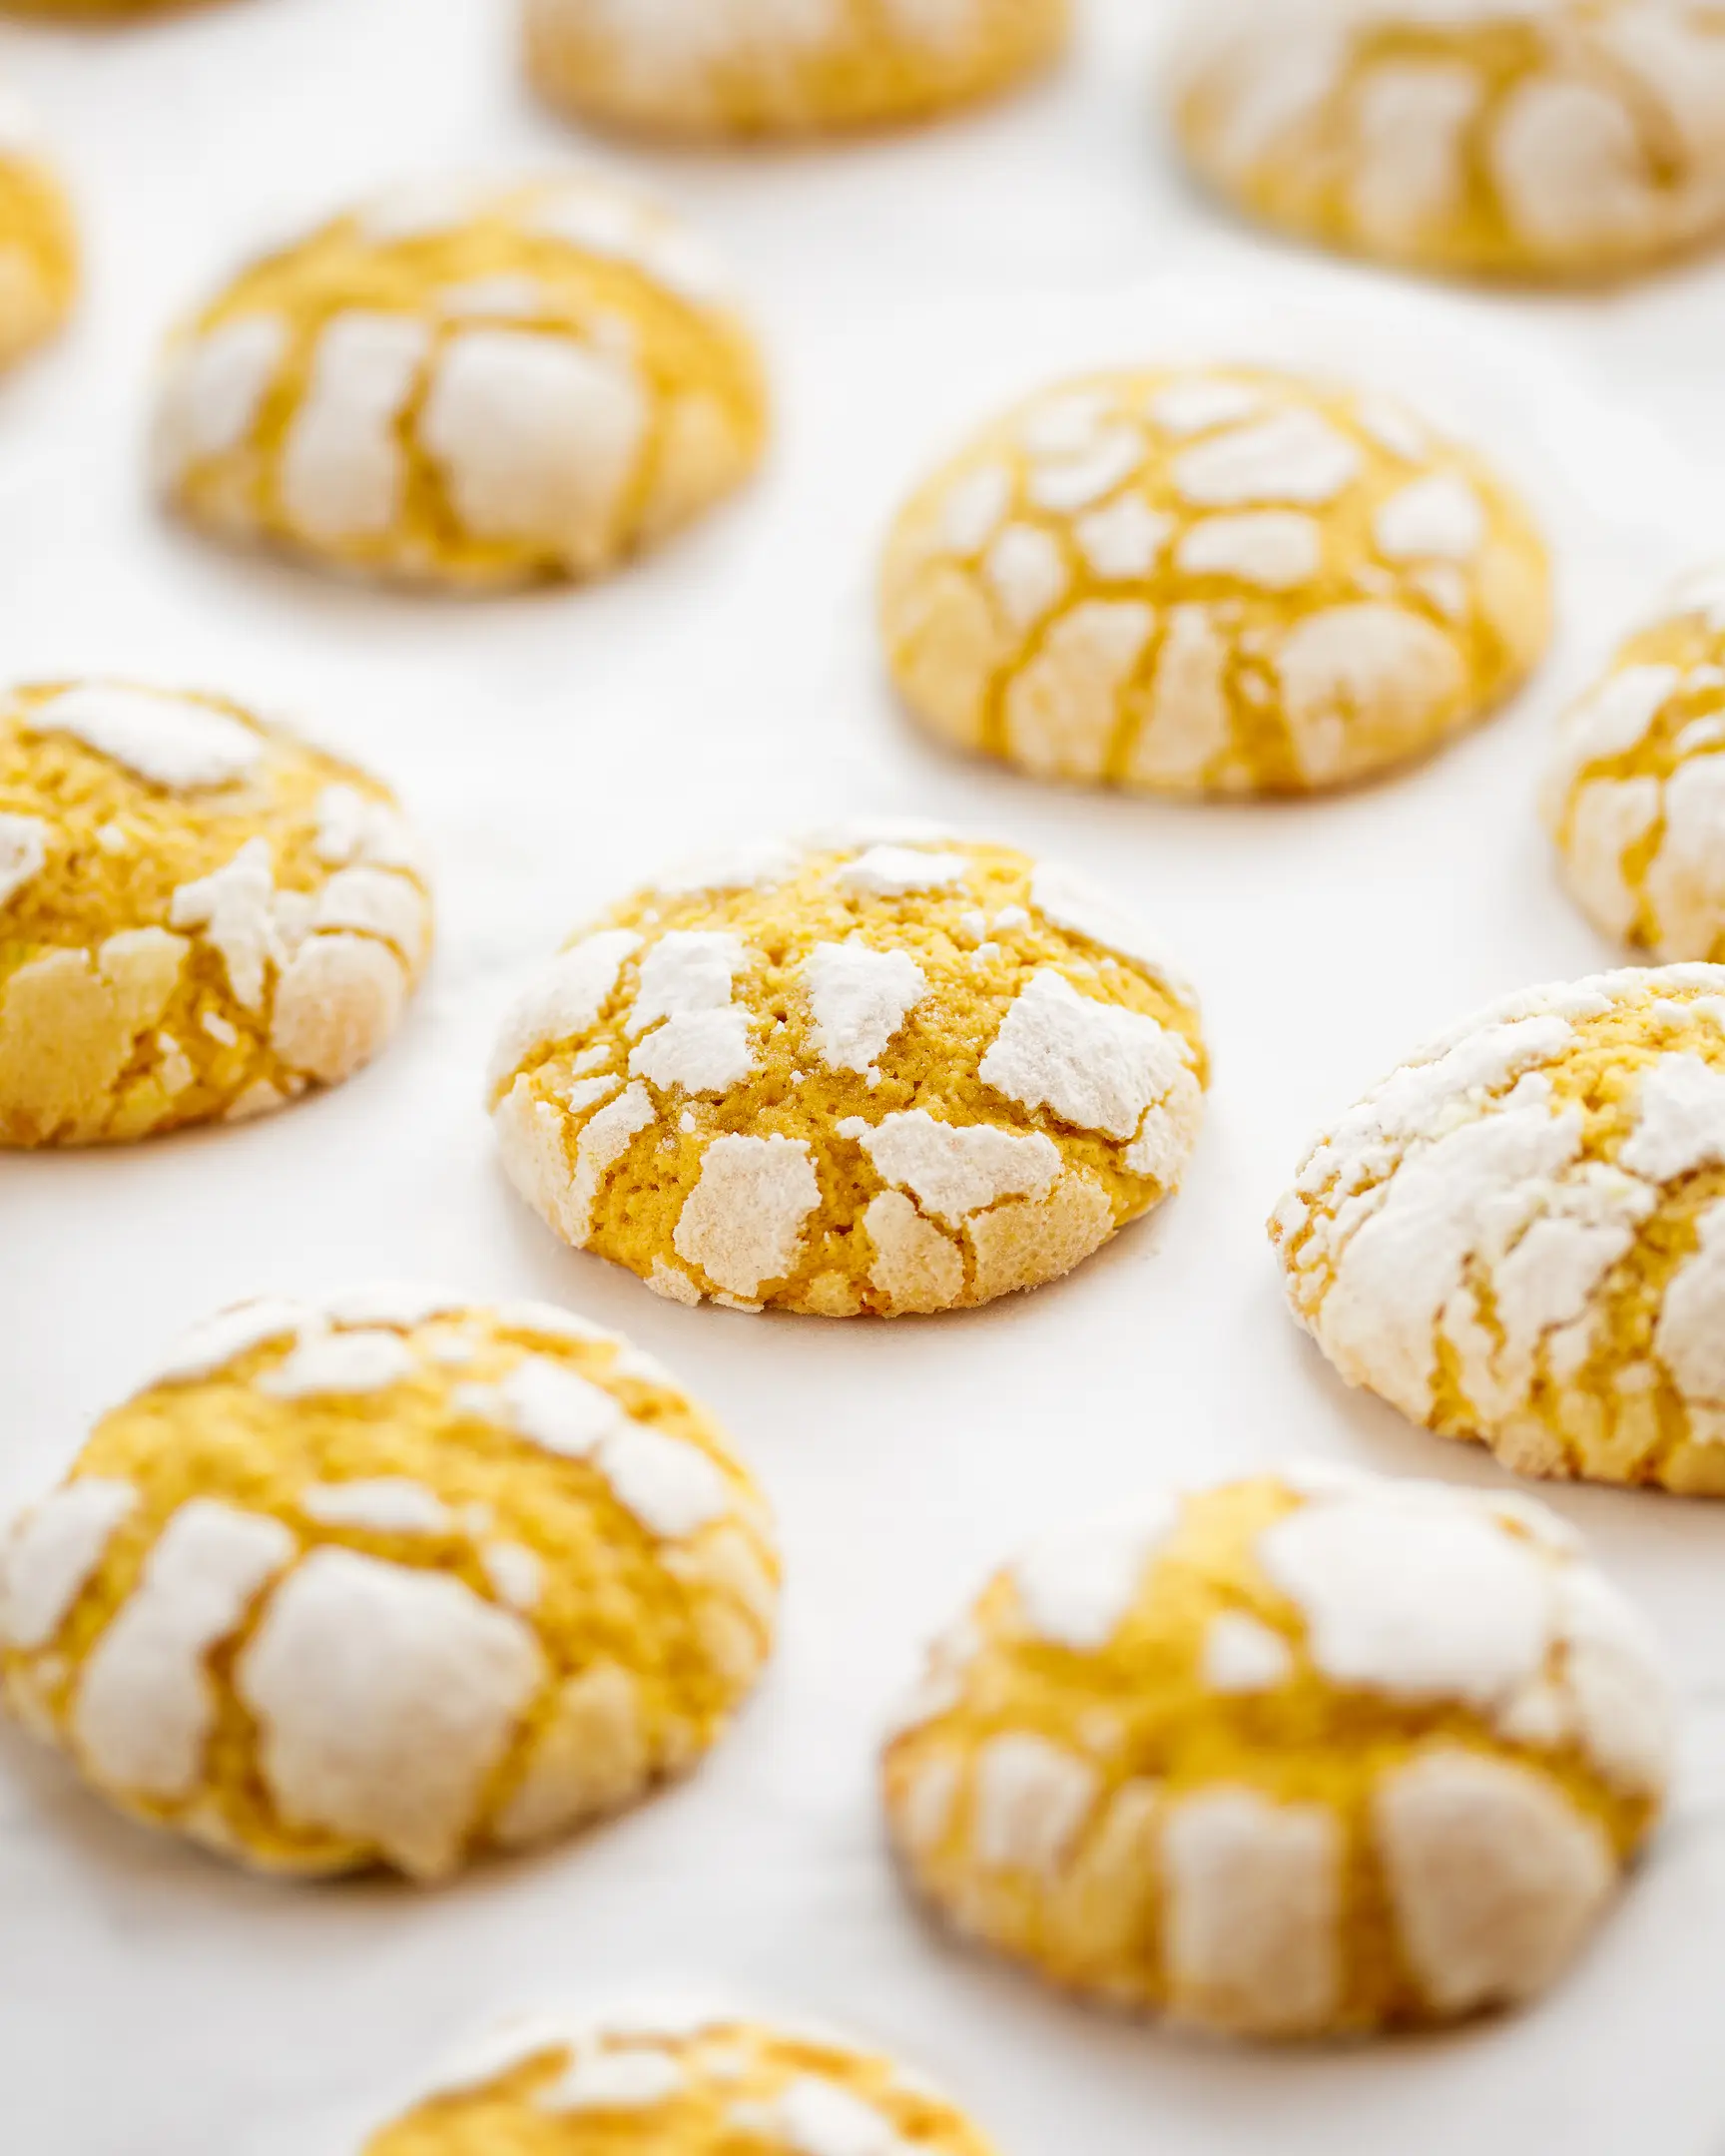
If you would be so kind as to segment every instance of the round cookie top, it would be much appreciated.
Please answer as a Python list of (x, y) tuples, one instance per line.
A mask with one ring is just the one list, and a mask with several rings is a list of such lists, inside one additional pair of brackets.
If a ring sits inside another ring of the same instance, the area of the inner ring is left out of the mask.
[(911, 713), (940, 737), (1049, 777), (1176, 794), (1288, 793), (1333, 786), (1417, 756), (1480, 717), (1528, 672), (1549, 636), (1545, 551), (1524, 507), (1477, 454), (1440, 438), (1398, 402), (1261, 367), (1124, 370), (1058, 384), (988, 427), (917, 490), (892, 527), (882, 566), (879, 617), (891, 674)]
[(385, 1283), (307, 1303), (269, 1298), (225, 1310), (176, 1344), (146, 1387), (100, 1422), (66, 1482), (13, 1525), (0, 1572), (0, 1667), (7, 1703), (119, 1807), (263, 1869), (318, 1875), (383, 1864), (424, 1880), (446, 1875), (483, 1847), (535, 1844), (629, 1803), (706, 1750), (753, 1683), (770, 1645), (779, 1573), (764, 1499), (705, 1414), (649, 1356), (558, 1308), (529, 1302), (478, 1306), (420, 1288)]
[(1429, 270), (1528, 277), (1589, 278), (1624, 272), (1704, 239), (1725, 222), (1725, 97), (1719, 90), (1725, 33), (1716, 9), (1691, 0), (1295, 0), (1268, 12), (1250, 0), (1195, 7), (1174, 87), (1175, 125), (1189, 161), (1210, 186), (1254, 216), (1328, 245)]
[(155, 462), (166, 497), (195, 520), (223, 533), (260, 538), (331, 565), (424, 583), (470, 588), (597, 573), (683, 524), (738, 485), (759, 458), (767, 423), (759, 355), (707, 248), (655, 206), (600, 179), (578, 176), (509, 186), (451, 180), (399, 188), (251, 266), (179, 332), (168, 351), (155, 428)]
[(1725, 571), (1714, 569), (1683, 580), (1656, 614), (1624, 639), (1598, 683), (1565, 715), (1543, 799), (1545, 819), (1557, 844), (1564, 878), (1580, 906), (1606, 932), (1649, 950), (1662, 960), (1725, 958)]
[(993, 2156), (992, 2146), (969, 2121), (921, 2080), (826, 2031), (764, 2023), (733, 2011), (673, 2004), (595, 2019), (582, 2010), (546, 2010), (499, 2026), (457, 2058), (413, 2107), (367, 2142), (363, 2156), (450, 2156), (483, 2146), (553, 2147), (563, 2156)]
[(1655, 1815), (1668, 1773), (1670, 1698), (1655, 1643), (1560, 1519), (1524, 1498), (1315, 1468), (1278, 1471), (1185, 1497), (1158, 1495), (1107, 1520), (1050, 1537), (997, 1576), (933, 1657), (884, 1758), (884, 1799), (896, 1850), (919, 1891), (960, 1928), (1065, 1984), (1119, 2003), (1243, 2033), (1292, 2037), (1444, 2020), (1537, 1992), (1576, 1949)]
[(34, 116), (8, 92), (0, 92), (0, 365), (7, 365), (56, 331), (70, 311), (78, 281), (77, 244), (72, 211), (59, 177), (43, 150)]
[(932, 834), (926, 825), (883, 825), (704, 861), (630, 896), (576, 939), (508, 1015), (493, 1059), (488, 1092), (508, 1174), (563, 1240), (620, 1262), (670, 1299), (841, 1316), (934, 1311), (984, 1302), (1064, 1273), (1175, 1187), (1196, 1134), (1207, 1067), (1192, 993), (1156, 962), (1136, 928), (1074, 876), (1005, 847)]
[(545, 97), (579, 115), (647, 132), (698, 137), (814, 133), (915, 120), (995, 93), (1050, 62), (1067, 41), (1070, 0), (526, 0), (528, 72)]
[(426, 956), (432, 919), (421, 853), (387, 789), (361, 769), (223, 698), (93, 681), (20, 687), (0, 699), (0, 1145), (31, 1146), (131, 1139), (214, 1118), (246, 1118), (354, 1071), (388, 1039)]
[(1293, 1311), (1348, 1382), (1369, 1386), (1414, 1419), (1447, 1435), (1480, 1439), (1516, 1470), (1725, 1494), (1725, 967), (1686, 965), (1617, 972), (1531, 990), (1487, 1008), (1416, 1053), (1317, 1142), (1271, 1221)]

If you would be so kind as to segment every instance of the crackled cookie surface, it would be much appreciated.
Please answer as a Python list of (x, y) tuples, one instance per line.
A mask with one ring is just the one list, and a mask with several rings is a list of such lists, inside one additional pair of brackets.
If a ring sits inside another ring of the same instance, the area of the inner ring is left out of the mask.
[(1070, 874), (1003, 847), (930, 836), (922, 826), (775, 846), (701, 863), (631, 896), (575, 940), (508, 1015), (493, 1060), (488, 1092), (508, 1174), (564, 1241), (620, 1262), (669, 1299), (840, 1316), (926, 1312), (979, 1303), (1063, 1274), (1176, 1186), (1197, 1130), (1207, 1066), (1191, 993), (1159, 965), (1132, 924)]
[(770, 1646), (778, 1572), (764, 1501), (707, 1416), (660, 1366), (618, 1338), (545, 1304), (480, 1305), (388, 1283), (305, 1303), (268, 1298), (221, 1312), (178, 1342), (146, 1387), (100, 1422), (66, 1482), (14, 1523), (0, 1557), (0, 1674), (9, 1706), (122, 1809), (265, 1870), (320, 1875), (382, 1864), (426, 1880), (448, 1874), (482, 1847), (536, 1844), (628, 1804), (706, 1751), (753, 1682)]
[(758, 353), (704, 245), (654, 206), (596, 179), (573, 177), (511, 187), (452, 182), (400, 189), (337, 219), (298, 244), (256, 263), (179, 332), (168, 351), (155, 428), (155, 462), (165, 496), (193, 520), (223, 534), (261, 539), (334, 566), (427, 584), (469, 588), (598, 573), (688, 522), (738, 485), (759, 459), (767, 422)]
[(98, 681), (19, 688), (0, 699), (0, 1146), (42, 1146), (133, 1139), (206, 1120), (254, 1117), (306, 1090), (348, 1077), (389, 1038), (426, 956), (432, 922), (422, 857), (388, 791), (366, 773), (225, 699)]
[(77, 282), (77, 247), (72, 212), (56, 171), (44, 155), (35, 118), (9, 94), (0, 92), (0, 367), (8, 364), (55, 333), (71, 309)]
[(1270, 1474), (1185, 1497), (1159, 1495), (1114, 1518), (1048, 1538), (993, 1579), (966, 1619), (940, 1641), (884, 1757), (884, 1796), (894, 1844), (915, 1887), (948, 1921), (1058, 1983), (1123, 2005), (1246, 2034), (1293, 2037), (1448, 2020), (1532, 1996), (1568, 1961), (1606, 1904), (1657, 1810), (1667, 1775), (1669, 1692), (1656, 1650), (1639, 1618), (1590, 1564), (1566, 1524), (1526, 1499), (1315, 1468)]
[(1478, 455), (1442, 439), (1396, 401), (1260, 368), (1125, 371), (1062, 383), (1006, 414), (924, 484), (896, 520), (881, 569), (880, 620), (890, 671), (910, 712), (945, 741), (1002, 758), (1037, 776), (1177, 794), (1288, 793), (1341, 784), (1419, 755), (1486, 714), (1537, 661), (1549, 633), (1545, 552), (1524, 508)]
[(1619, 273), (1691, 246), (1725, 228), (1725, 22), (1715, 8), (1682, 0), (1292, 0), (1274, 9), (1234, 0), (1197, 7), (1175, 78), (1175, 124), (1189, 161), (1210, 186), (1256, 217), (1322, 243), (1425, 270), (1529, 277), (1587, 278)]
[(1684, 581), (1656, 616), (1625, 638), (1600, 681), (1565, 716), (1542, 804), (1568, 888), (1597, 926), (1666, 960), (1725, 958), (1725, 572), (1713, 570)]
[(1420, 1051), (1319, 1139), (1272, 1219), (1293, 1311), (1341, 1373), (1442, 1434), (1481, 1440), (1516, 1470), (1725, 1495), (1725, 968), (1693, 964), (1613, 973), (1531, 990), (1486, 1009)]
[(464, 2156), (481, 2149), (550, 2156), (992, 2156), (992, 2146), (960, 2112), (886, 2058), (860, 2050), (824, 2032), (769, 2025), (737, 2014), (673, 2005), (597, 2020), (579, 2010), (541, 2012), (500, 2026), (454, 2061), (415, 2106), (368, 2141), (363, 2156)]
[(812, 133), (921, 119), (996, 92), (1048, 63), (1066, 42), (1070, 0), (526, 0), (527, 57), (530, 76), (549, 99), (579, 115), (646, 131), (696, 136)]

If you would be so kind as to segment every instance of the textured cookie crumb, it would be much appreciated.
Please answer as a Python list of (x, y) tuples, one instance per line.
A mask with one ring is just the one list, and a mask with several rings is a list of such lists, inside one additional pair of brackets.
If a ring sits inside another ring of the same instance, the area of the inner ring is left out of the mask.
[(1725, 968), (1696, 964), (1613, 973), (1529, 990), (1478, 1013), (1420, 1050), (1319, 1139), (1271, 1221), (1293, 1311), (1341, 1373), (1441, 1434), (1481, 1441), (1517, 1471), (1725, 1494)]
[(328, 566), (416, 583), (468, 589), (594, 575), (651, 545), (737, 488), (759, 460), (768, 421), (760, 360), (722, 270), (703, 243), (652, 203), (595, 176), (507, 185), (446, 180), (399, 186), (248, 268), (176, 334), (166, 356), (157, 402), (153, 451), (160, 490), (177, 510), (219, 535), (264, 541)]
[(1428, 270), (1528, 278), (1595, 278), (1627, 272), (1708, 239), (1725, 223), (1725, 27), (1714, 9), (1690, 0), (1453, 0), (1435, 5), (1409, 0), (1295, 0), (1268, 11), (1248, 0), (1195, 5), (1174, 80), (1175, 127), (1189, 162), (1219, 194), (1260, 220), (1329, 246)]
[[(1175, 1187), (1197, 1132), (1207, 1069), (1194, 998), (1152, 955), (1140, 931), (1078, 878), (1001, 846), (903, 834), (825, 838), (677, 873), (615, 906), (566, 949), (505, 1018), (487, 1086), (507, 1173), (563, 1240), (628, 1267), (668, 1300), (838, 1316), (928, 1312), (984, 1302), (1066, 1272)], [(979, 965), (971, 916), (991, 922), (988, 958)]]
[(1303, 2037), (1438, 2022), (1530, 1998), (1578, 1951), (1656, 1817), (1669, 1772), (1671, 1697), (1655, 1642), (1559, 1519), (1526, 1499), (1325, 1470), (1269, 1474), (1178, 1499), (1161, 1495), (1108, 1521), (1050, 1536), (994, 1578), (965, 1620), (937, 1645), (884, 1753), (884, 1800), (894, 1846), (914, 1888), (956, 1928), (1063, 1985), (1117, 2005), (1249, 2035)]
[(1047, 65), (1063, 49), (1069, 29), (1070, 0), (526, 0), (526, 55), (529, 74), (542, 96), (578, 117), (651, 133), (699, 137), (810, 134), (919, 120), (997, 93)]
[(902, 510), (885, 545), (879, 619), (890, 673), (909, 711), (937, 737), (1051, 780), (1080, 780), (1166, 794), (1296, 793), (1343, 784), (1422, 755), (1492, 710), (1540, 658), (1550, 631), (1544, 548), (1523, 506), (1487, 463), (1390, 399), (1252, 366), (1118, 371), (1057, 384), (1003, 416), (930, 476)]
[(16, 1520), (0, 1549), (0, 1678), (7, 1704), (120, 1809), (263, 1870), (316, 1876), (384, 1865), (425, 1881), (448, 1875), (482, 1849), (540, 1844), (632, 1803), (708, 1749), (752, 1686), (771, 1646), (779, 1571), (764, 1500), (703, 1411), (629, 1344), (551, 1305), (486, 1305), (386, 1283), (312, 1302), (265, 1299), (219, 1313), (172, 1348), (143, 1389), (99, 1423), (67, 1481)]

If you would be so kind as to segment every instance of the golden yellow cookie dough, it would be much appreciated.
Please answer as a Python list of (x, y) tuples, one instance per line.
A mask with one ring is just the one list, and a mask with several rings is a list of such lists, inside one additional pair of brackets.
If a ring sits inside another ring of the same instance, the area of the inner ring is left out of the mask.
[(493, 1057), (487, 1091), (508, 1175), (563, 1240), (627, 1267), (663, 1297), (840, 1317), (930, 1312), (979, 1303), (1062, 1275), (1176, 1187), (1198, 1127), (1207, 1067), (1193, 995), (1153, 957), (1139, 931), (1077, 877), (1007, 848), (892, 824), (712, 857), (639, 891), (589, 925), (509, 1012)]
[(1616, 972), (1530, 990), (1476, 1013), (1414, 1055), (1317, 1141), (1271, 1220), (1292, 1310), (1348, 1383), (1370, 1387), (1416, 1421), (1446, 1435), (1482, 1442), (1516, 1471), (1725, 1495), (1725, 967), (1693, 964)]
[(1440, 437), (1398, 401), (1261, 367), (1126, 370), (1059, 383), (983, 430), (918, 489), (891, 528), (880, 577), (880, 625), (891, 676), (910, 712), (937, 737), (1051, 780), (1080, 780), (1175, 795), (1289, 794), (1337, 786), (1422, 755), (1487, 714), (1527, 674), (1548, 641), (1550, 609), (1545, 551), (1525, 508), (1480, 455)]
[(72, 210), (56, 171), (43, 152), (35, 119), (8, 93), (0, 92), (0, 367), (7, 366), (57, 332), (72, 308), (78, 280), (77, 243)]
[(1319, 243), (1424, 270), (1534, 279), (1593, 279), (1629, 272), (1716, 236), (1725, 226), (1725, 24), (1702, 0), (1296, 0), (1268, 9), (1250, 0), (1192, 0), (1190, 29), (1174, 73), (1174, 127), (1192, 168), (1221, 195), (1254, 217)]
[(599, 178), (577, 175), (509, 186), (448, 181), (401, 187), (252, 266), (178, 332), (166, 356), (155, 425), (155, 469), (166, 500), (195, 522), (227, 537), (264, 541), (328, 566), (431, 586), (471, 589), (595, 575), (659, 541), (737, 488), (760, 460), (768, 422), (762, 368), (754, 342), (706, 246), (655, 206)]
[(889, 2060), (823, 2031), (767, 2024), (735, 2011), (674, 2001), (597, 2018), (578, 2009), (548, 2010), (501, 2025), (454, 2061), (419, 2102), (364, 2145), (367, 2156), (994, 2156), (992, 2144), (953, 2106)]
[(648, 133), (693, 137), (813, 134), (922, 120), (997, 93), (1050, 64), (1066, 45), (1071, 0), (524, 0), (528, 73), (545, 98), (577, 116)]
[(1658, 1811), (1669, 1770), (1671, 1695), (1655, 1642), (1559, 1518), (1524, 1498), (1313, 1467), (1277, 1471), (1184, 1497), (1161, 1493), (1089, 1525), (1052, 1534), (995, 1577), (965, 1619), (938, 1644), (884, 1756), (884, 1799), (893, 1842), (913, 1886), (945, 1920), (1057, 1983), (1121, 2007), (1258, 2037), (1312, 2037), (1448, 2021), (1532, 1997), (1570, 1960), (1605, 1907)]
[(378, 1283), (311, 1302), (269, 1298), (225, 1310), (179, 1341), (141, 1391), (101, 1420), (65, 1483), (14, 1523), (4, 1549), (0, 1673), (8, 1706), (120, 1809), (262, 1870), (317, 1876), (380, 1866), (432, 1881), (486, 1849), (536, 1845), (629, 1804), (704, 1753), (754, 1682), (770, 1646), (779, 1574), (765, 1502), (706, 1414), (660, 1365), (621, 1339), (543, 1303), (473, 1305), (424, 1288)]
[(23, 686), (0, 699), (0, 1148), (132, 1140), (197, 1122), (252, 1118), (317, 1085), (342, 1081), (377, 1052), (394, 1030), (428, 951), (432, 915), (421, 851), (387, 789), (356, 766), (224, 698), (100, 681)]
[(1599, 680), (1566, 714), (1543, 794), (1544, 818), (1558, 848), (1563, 880), (1581, 907), (1601, 929), (1664, 960), (1725, 960), (1725, 572), (1712, 569), (1683, 581), (1655, 614), (1624, 639)]

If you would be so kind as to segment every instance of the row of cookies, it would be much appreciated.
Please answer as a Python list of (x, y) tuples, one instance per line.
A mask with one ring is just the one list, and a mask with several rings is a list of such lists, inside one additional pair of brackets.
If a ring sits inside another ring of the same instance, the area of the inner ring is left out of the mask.
[[(10, 1527), (0, 1571), (0, 1675), (9, 1707), (124, 1812), (262, 1870), (310, 1877), (388, 1866), (430, 1883), (489, 1850), (536, 1847), (614, 1813), (699, 1761), (755, 1684), (771, 1649), (781, 1575), (768, 1503), (708, 1416), (652, 1357), (560, 1309), (384, 1285), (230, 1308), (173, 1345), (134, 1395), (101, 1419), (65, 1480)], [(1189, 1495), (1160, 1494), (1041, 1540), (1003, 1569), (932, 1650), (883, 1747), (881, 1794), (892, 1846), (917, 1896), (957, 1931), (1094, 1998), (1241, 2033), (1286, 2037), (1439, 2022), (1531, 1996), (1576, 1952), (1656, 1819), (1669, 1776), (1672, 1700), (1656, 1643), (1560, 1519), (1520, 1496), (1291, 1466)]]

